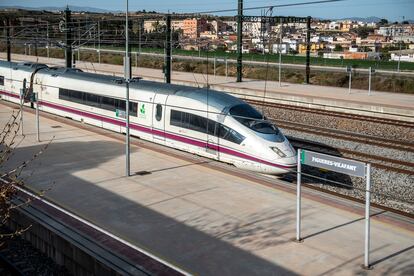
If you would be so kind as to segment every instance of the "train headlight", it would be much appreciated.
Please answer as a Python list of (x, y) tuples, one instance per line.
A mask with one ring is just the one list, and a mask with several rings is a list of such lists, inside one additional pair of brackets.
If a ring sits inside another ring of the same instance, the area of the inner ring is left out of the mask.
[(286, 157), (286, 154), (278, 148), (276, 147), (270, 147), (272, 150), (282, 158)]

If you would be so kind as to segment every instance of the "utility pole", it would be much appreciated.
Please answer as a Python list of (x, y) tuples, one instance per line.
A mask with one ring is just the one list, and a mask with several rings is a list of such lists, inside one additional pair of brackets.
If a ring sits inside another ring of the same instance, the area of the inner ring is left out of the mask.
[[(265, 55), (265, 35), (268, 28), (267, 27), (267, 22), (262, 18), (261, 22), (261, 26), (262, 44), (262, 55)], [(267, 15), (267, 11), (261, 10), (261, 17), (266, 17)]]
[(282, 35), (283, 29), (282, 31), (283, 24), (283, 20), (284, 19), (280, 18), (280, 27), (279, 50), (279, 77), (278, 75), (279, 79), (279, 87), (281, 87), (281, 53), (282, 41), (283, 33)]
[(169, 13), (166, 17), (166, 32), (165, 51), (165, 70), (164, 68), (165, 74), (165, 79), (166, 83), (171, 83), (171, 16)]
[(26, 93), (27, 89), (26, 84), (27, 84), (26, 77), (23, 81), (23, 85), (21, 90), (20, 91), (20, 123), (21, 135), (24, 135), (23, 126), (23, 121), (24, 123), (23, 117), (24, 108), (23, 110), (24, 103), (24, 97)]
[(305, 83), (308, 84), (309, 84), (310, 74), (310, 36), (311, 22), (311, 18), (309, 15), (307, 18), (307, 26), (306, 45), (306, 70)]
[(238, 8), (237, 27), (237, 78), (236, 82), (242, 82), (242, 34), (243, 14), (243, 0), (238, 0)]
[(64, 13), (65, 19), (65, 41), (66, 45), (65, 49), (66, 67), (68, 68), (72, 68), (72, 35), (71, 16), (71, 12), (67, 5), (67, 7)]
[(99, 65), (101, 63), (101, 59), (100, 46), (100, 22), (99, 19), (97, 23), (98, 33), (98, 61)]
[(349, 74), (349, 94), (351, 94), (352, 82), (352, 68), (351, 66), (347, 66), (347, 69), (346, 69)]
[[(141, 38), (142, 24), (142, 20), (140, 20), (139, 27), (139, 39), (138, 52), (140, 56), (141, 54)], [(138, 64), (135, 65), (138, 67)]]
[(48, 20), (46, 24), (47, 30), (46, 29), (47, 33), (46, 32), (47, 39), (47, 56), (48, 58), (50, 57), (49, 46), (50, 48), (49, 39), (49, 25)]
[(81, 39), (81, 27), (80, 20), (78, 20), (78, 47), (77, 51), (78, 57), (78, 63), (80, 60), (80, 55)]
[(38, 54), (38, 45), (37, 41), (38, 33), (38, 23), (37, 18), (35, 22), (36, 24), (36, 28), (35, 30), (36, 34), (34, 40), (35, 38), (35, 55), (37, 58)]
[(129, 52), (129, 37), (128, 14), (128, 0), (126, 0), (126, 12), (125, 35), (125, 39), (126, 37), (125, 46), (125, 55), (124, 64), (125, 66), (124, 71), (125, 75), (126, 93), (126, 103), (125, 107), (126, 111), (126, 176), (129, 177), (130, 175), (130, 140), (129, 117), (129, 84), (131, 76), (131, 72)]
[(7, 43), (6, 41), (7, 45), (7, 61), (10, 62), (11, 62), (11, 45), (10, 28), (11, 28), (10, 24), (10, 20), (9, 18), (5, 19), (7, 20), (6, 35), (7, 39), (6, 37)]

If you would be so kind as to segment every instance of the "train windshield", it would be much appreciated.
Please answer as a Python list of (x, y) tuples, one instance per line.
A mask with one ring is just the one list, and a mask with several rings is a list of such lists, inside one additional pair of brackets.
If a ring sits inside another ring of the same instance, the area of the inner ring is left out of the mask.
[(267, 121), (265, 117), (259, 112), (251, 106), (247, 104), (242, 104), (232, 107), (229, 111), (230, 115), (245, 126), (254, 131), (260, 136), (269, 141), (274, 142), (283, 142), (285, 139), (284, 135), (281, 132), (275, 125)]

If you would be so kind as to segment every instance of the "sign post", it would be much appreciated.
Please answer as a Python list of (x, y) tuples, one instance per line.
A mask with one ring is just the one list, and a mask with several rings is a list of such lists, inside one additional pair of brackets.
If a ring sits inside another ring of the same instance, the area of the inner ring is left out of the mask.
[(20, 123), (21, 135), (24, 135), (23, 126), (23, 112), (24, 98), (24, 94), (26, 89), (24, 84), (23, 89), (20, 89)]
[(366, 169), (366, 190), (365, 219), (365, 237), (364, 268), (366, 269), (370, 269), (372, 268), (369, 263), (370, 240), (370, 193), (371, 179), (370, 164), (367, 164)]
[(33, 95), (33, 102), (37, 103), (36, 104), (36, 127), (37, 137), (37, 141), (40, 142), (40, 135), (39, 112), (39, 106), (38, 97), (38, 93), (34, 92)]
[(296, 242), (300, 242), (302, 241), (301, 236), (301, 158), (302, 150), (298, 148), (297, 157), (297, 210), (296, 217), (297, 215), (296, 232)]
[(297, 218), (296, 227), (296, 241), (300, 242), (304, 240), (301, 237), (301, 176), (302, 170), (301, 165), (303, 164), (349, 175), (357, 177), (366, 178), (366, 186), (365, 193), (366, 191), (365, 206), (365, 235), (364, 258), (363, 268), (368, 269), (372, 268), (369, 263), (370, 239), (370, 205), (371, 183), (371, 165), (358, 161), (329, 155), (305, 150), (298, 149), (297, 170), (297, 210), (296, 214)]

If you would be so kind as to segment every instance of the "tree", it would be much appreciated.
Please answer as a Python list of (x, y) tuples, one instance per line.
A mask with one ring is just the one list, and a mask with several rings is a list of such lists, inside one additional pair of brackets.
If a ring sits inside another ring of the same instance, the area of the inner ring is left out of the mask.
[[(0, 227), (3, 231), (10, 218), (12, 210), (20, 208), (30, 203), (30, 198), (21, 204), (17, 204), (12, 200), (19, 190), (16, 188), (24, 186), (24, 181), (21, 177), (23, 170), (46, 150), (51, 141), (46, 144), (29, 159), (21, 161), (17, 165), (11, 166), (8, 162), (13, 155), (16, 148), (16, 141), (18, 138), (21, 126), (20, 116), (22, 111), (22, 105), (18, 111), (13, 111), (9, 119), (3, 127), (0, 133)], [(4, 243), (5, 241), (16, 236), (20, 235), (30, 228), (30, 225), (25, 228), (18, 229), (13, 232), (8, 233), (0, 232), (0, 248)], [(39, 194), (41, 197), (43, 194)], [(24, 139), (25, 136), (21, 137)]]
[(355, 29), (350, 30), (354, 32), (357, 34), (357, 35), (363, 39), (367, 38), (370, 33), (373, 33), (374, 29), (370, 27), (367, 27), (363, 26)]
[(339, 44), (336, 44), (334, 50), (335, 52), (339, 52), (343, 51), (343, 47)]
[(381, 19), (378, 24), (380, 25), (384, 25), (388, 24), (388, 20), (386, 19)]

